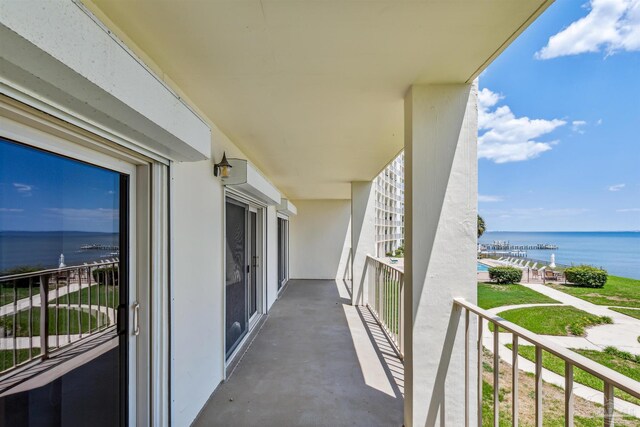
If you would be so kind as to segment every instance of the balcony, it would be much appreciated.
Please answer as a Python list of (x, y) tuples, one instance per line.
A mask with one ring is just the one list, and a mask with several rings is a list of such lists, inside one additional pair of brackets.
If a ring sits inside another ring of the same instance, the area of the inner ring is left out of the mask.
[(291, 280), (281, 299), (273, 307), (263, 327), (225, 383), (218, 388), (195, 421), (194, 426), (225, 425), (258, 426), (325, 425), (400, 426), (403, 422), (403, 365), (386, 333), (368, 308), (352, 306), (346, 281)]

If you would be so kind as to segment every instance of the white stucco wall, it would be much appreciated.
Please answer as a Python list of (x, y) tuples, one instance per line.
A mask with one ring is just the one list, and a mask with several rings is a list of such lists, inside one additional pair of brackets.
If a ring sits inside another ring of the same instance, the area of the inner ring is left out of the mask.
[[(405, 99), (405, 198), (406, 250), (404, 271), (405, 287), (405, 313), (404, 324), (413, 326), (405, 329), (405, 426), (409, 427), (442, 425), (453, 426), (464, 425), (465, 356), (464, 345), (464, 319), (459, 308), (453, 307), (453, 298), (462, 297), (475, 304), (477, 299), (476, 255), (477, 173), (477, 86), (461, 84), (412, 86)], [(469, 358), (470, 373), (469, 402), (471, 425), (475, 424), (477, 393), (475, 352), (471, 350)], [(477, 328), (472, 315), (469, 340), (473, 344)]]
[(214, 390), (223, 379), (224, 360), (223, 339), (224, 306), (223, 259), (223, 188), (213, 175), (210, 161), (194, 163), (175, 163), (172, 168), (172, 194), (173, 201), (172, 224), (172, 283), (171, 342), (172, 425), (185, 426), (191, 423)]
[(297, 206), (298, 214), (290, 219), (290, 278), (295, 279), (343, 279), (350, 278), (350, 251), (351, 233), (350, 228), (351, 206), (350, 200), (298, 200), (292, 202)]

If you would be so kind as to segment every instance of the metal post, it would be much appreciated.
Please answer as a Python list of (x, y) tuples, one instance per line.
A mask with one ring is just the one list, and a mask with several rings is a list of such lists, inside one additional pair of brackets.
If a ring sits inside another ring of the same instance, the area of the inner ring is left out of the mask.
[(573, 372), (573, 365), (569, 361), (565, 361), (565, 427), (574, 427), (574, 396), (573, 387), (574, 383)]
[(535, 423), (536, 427), (543, 427), (542, 399), (543, 390), (542, 389), (543, 384), (542, 381), (542, 348), (536, 345), (535, 372)]
[(478, 389), (477, 393), (478, 399), (478, 404), (477, 408), (478, 418), (477, 416), (478, 427), (482, 427), (482, 401), (483, 381), (482, 377), (483, 367), (482, 363), (483, 355), (482, 353), (483, 347), (482, 341), (483, 337), (483, 318), (478, 315), (478, 333), (477, 350), (478, 354), (477, 363), (477, 385)]
[(468, 309), (464, 308), (465, 312), (465, 427), (470, 427), (469, 420), (470, 393), (469, 374), (469, 342), (470, 314)]
[(512, 402), (513, 400), (512, 408), (512, 423), (513, 427), (518, 427), (519, 419), (519, 372), (518, 363), (519, 341), (517, 335), (513, 334), (512, 351)]
[(49, 330), (48, 332), (49, 324), (48, 297), (48, 278), (45, 274), (40, 277), (40, 302), (41, 306), (40, 313), (40, 338), (41, 356), (43, 360), (48, 358), (48, 344)]
[(493, 334), (493, 366), (494, 370), (493, 375), (493, 386), (494, 388), (493, 393), (494, 403), (493, 401), (494, 411), (494, 427), (499, 427), (499, 360), (499, 326), (493, 322), (494, 329)]
[(604, 427), (614, 427), (614, 388), (612, 384), (605, 381), (604, 386)]

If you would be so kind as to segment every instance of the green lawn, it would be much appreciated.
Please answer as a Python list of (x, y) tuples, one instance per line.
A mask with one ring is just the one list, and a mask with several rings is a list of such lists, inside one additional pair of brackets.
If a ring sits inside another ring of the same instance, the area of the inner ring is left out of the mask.
[[(610, 353), (600, 351), (575, 349), (574, 351), (637, 381), (640, 381), (640, 363), (622, 358)], [(588, 373), (578, 368), (574, 368), (574, 378), (575, 382), (586, 385), (599, 391), (603, 391), (604, 387), (603, 381)], [(547, 369), (556, 373), (564, 376), (565, 364), (563, 360), (549, 353), (543, 351), (543, 366)], [(519, 346), (519, 354), (528, 360), (535, 361), (535, 346)], [(640, 400), (626, 393), (616, 389), (614, 394), (620, 398), (635, 404), (640, 404)]]
[[(72, 304), (78, 304), (78, 297), (80, 293), (81, 304), (89, 305), (89, 292), (91, 292), (91, 305), (97, 305), (99, 301), (101, 306), (117, 307), (119, 304), (119, 288), (108, 285), (101, 284), (99, 285), (94, 285), (89, 288), (83, 288), (80, 292), (76, 291), (62, 296), (58, 298), (60, 304), (66, 304), (69, 298)], [(55, 303), (55, 299), (50, 301)]]
[[(14, 300), (14, 291), (13, 286), (11, 282), (6, 282), (0, 285), (0, 306), (12, 303)], [(29, 291), (28, 287), (18, 287), (15, 291), (17, 295), (18, 300), (29, 297)], [(32, 288), (32, 296), (39, 294), (39, 286), (36, 282)]]
[(397, 280), (387, 279), (384, 282), (382, 292), (386, 299), (387, 303), (378, 314), (381, 319), (392, 333), (398, 333), (400, 322), (399, 302), (400, 298), (399, 286), (401, 286)]
[(640, 319), (640, 309), (624, 308), (611, 307), (610, 309), (617, 312), (633, 317), (637, 319)]
[[(13, 367), (13, 350), (0, 350), (0, 372), (4, 371)], [(17, 360), (17, 364), (23, 363), (29, 359), (29, 349), (20, 349), (16, 352)], [(33, 348), (32, 351), (32, 358), (40, 354), (40, 348)]]
[[(67, 309), (62, 307), (58, 309), (57, 324), (57, 333), (62, 335), (67, 334), (67, 324), (69, 323), (70, 327), (69, 334), (79, 334), (81, 329), (83, 333), (89, 332), (89, 320), (91, 320), (91, 329), (97, 328), (97, 315), (90, 315), (85, 311), (80, 312), (72, 308), (69, 311), (69, 322), (67, 316)], [(18, 313), (16, 335), (18, 337), (29, 337), (29, 314), (28, 310), (23, 310)], [(32, 336), (38, 336), (40, 333), (40, 308), (37, 307), (32, 309)], [(56, 310), (52, 308), (49, 311), (49, 334), (56, 334)], [(4, 327), (7, 330), (12, 331), (14, 323), (12, 314), (0, 318), (0, 327)], [(101, 319), (101, 325), (104, 325), (108, 320), (106, 315), (100, 313)], [(77, 320), (80, 316), (80, 322)]]
[[(608, 323), (611, 323), (611, 319), (604, 317), (594, 315), (570, 306), (544, 306), (542, 307), (536, 307), (513, 309), (500, 313), (499, 316), (526, 329), (538, 334), (562, 336), (573, 335), (579, 336), (584, 335), (584, 329), (591, 326)], [(493, 330), (492, 323), (489, 328)]]
[(547, 283), (549, 286), (569, 294), (583, 299), (598, 305), (631, 307), (640, 308), (640, 280), (633, 279), (614, 276), (609, 276), (604, 288), (584, 288), (568, 285)]
[(520, 285), (500, 285), (489, 283), (478, 283), (478, 305), (482, 308), (489, 309), (501, 306), (520, 304), (539, 303), (556, 303), (558, 302), (546, 296)]

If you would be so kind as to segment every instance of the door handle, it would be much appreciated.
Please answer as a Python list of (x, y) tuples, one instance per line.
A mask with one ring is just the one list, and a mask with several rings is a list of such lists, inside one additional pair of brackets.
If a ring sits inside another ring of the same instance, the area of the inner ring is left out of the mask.
[(140, 332), (139, 313), (140, 308), (140, 304), (137, 302), (135, 302), (133, 308), (133, 334), (134, 336), (138, 336)]

